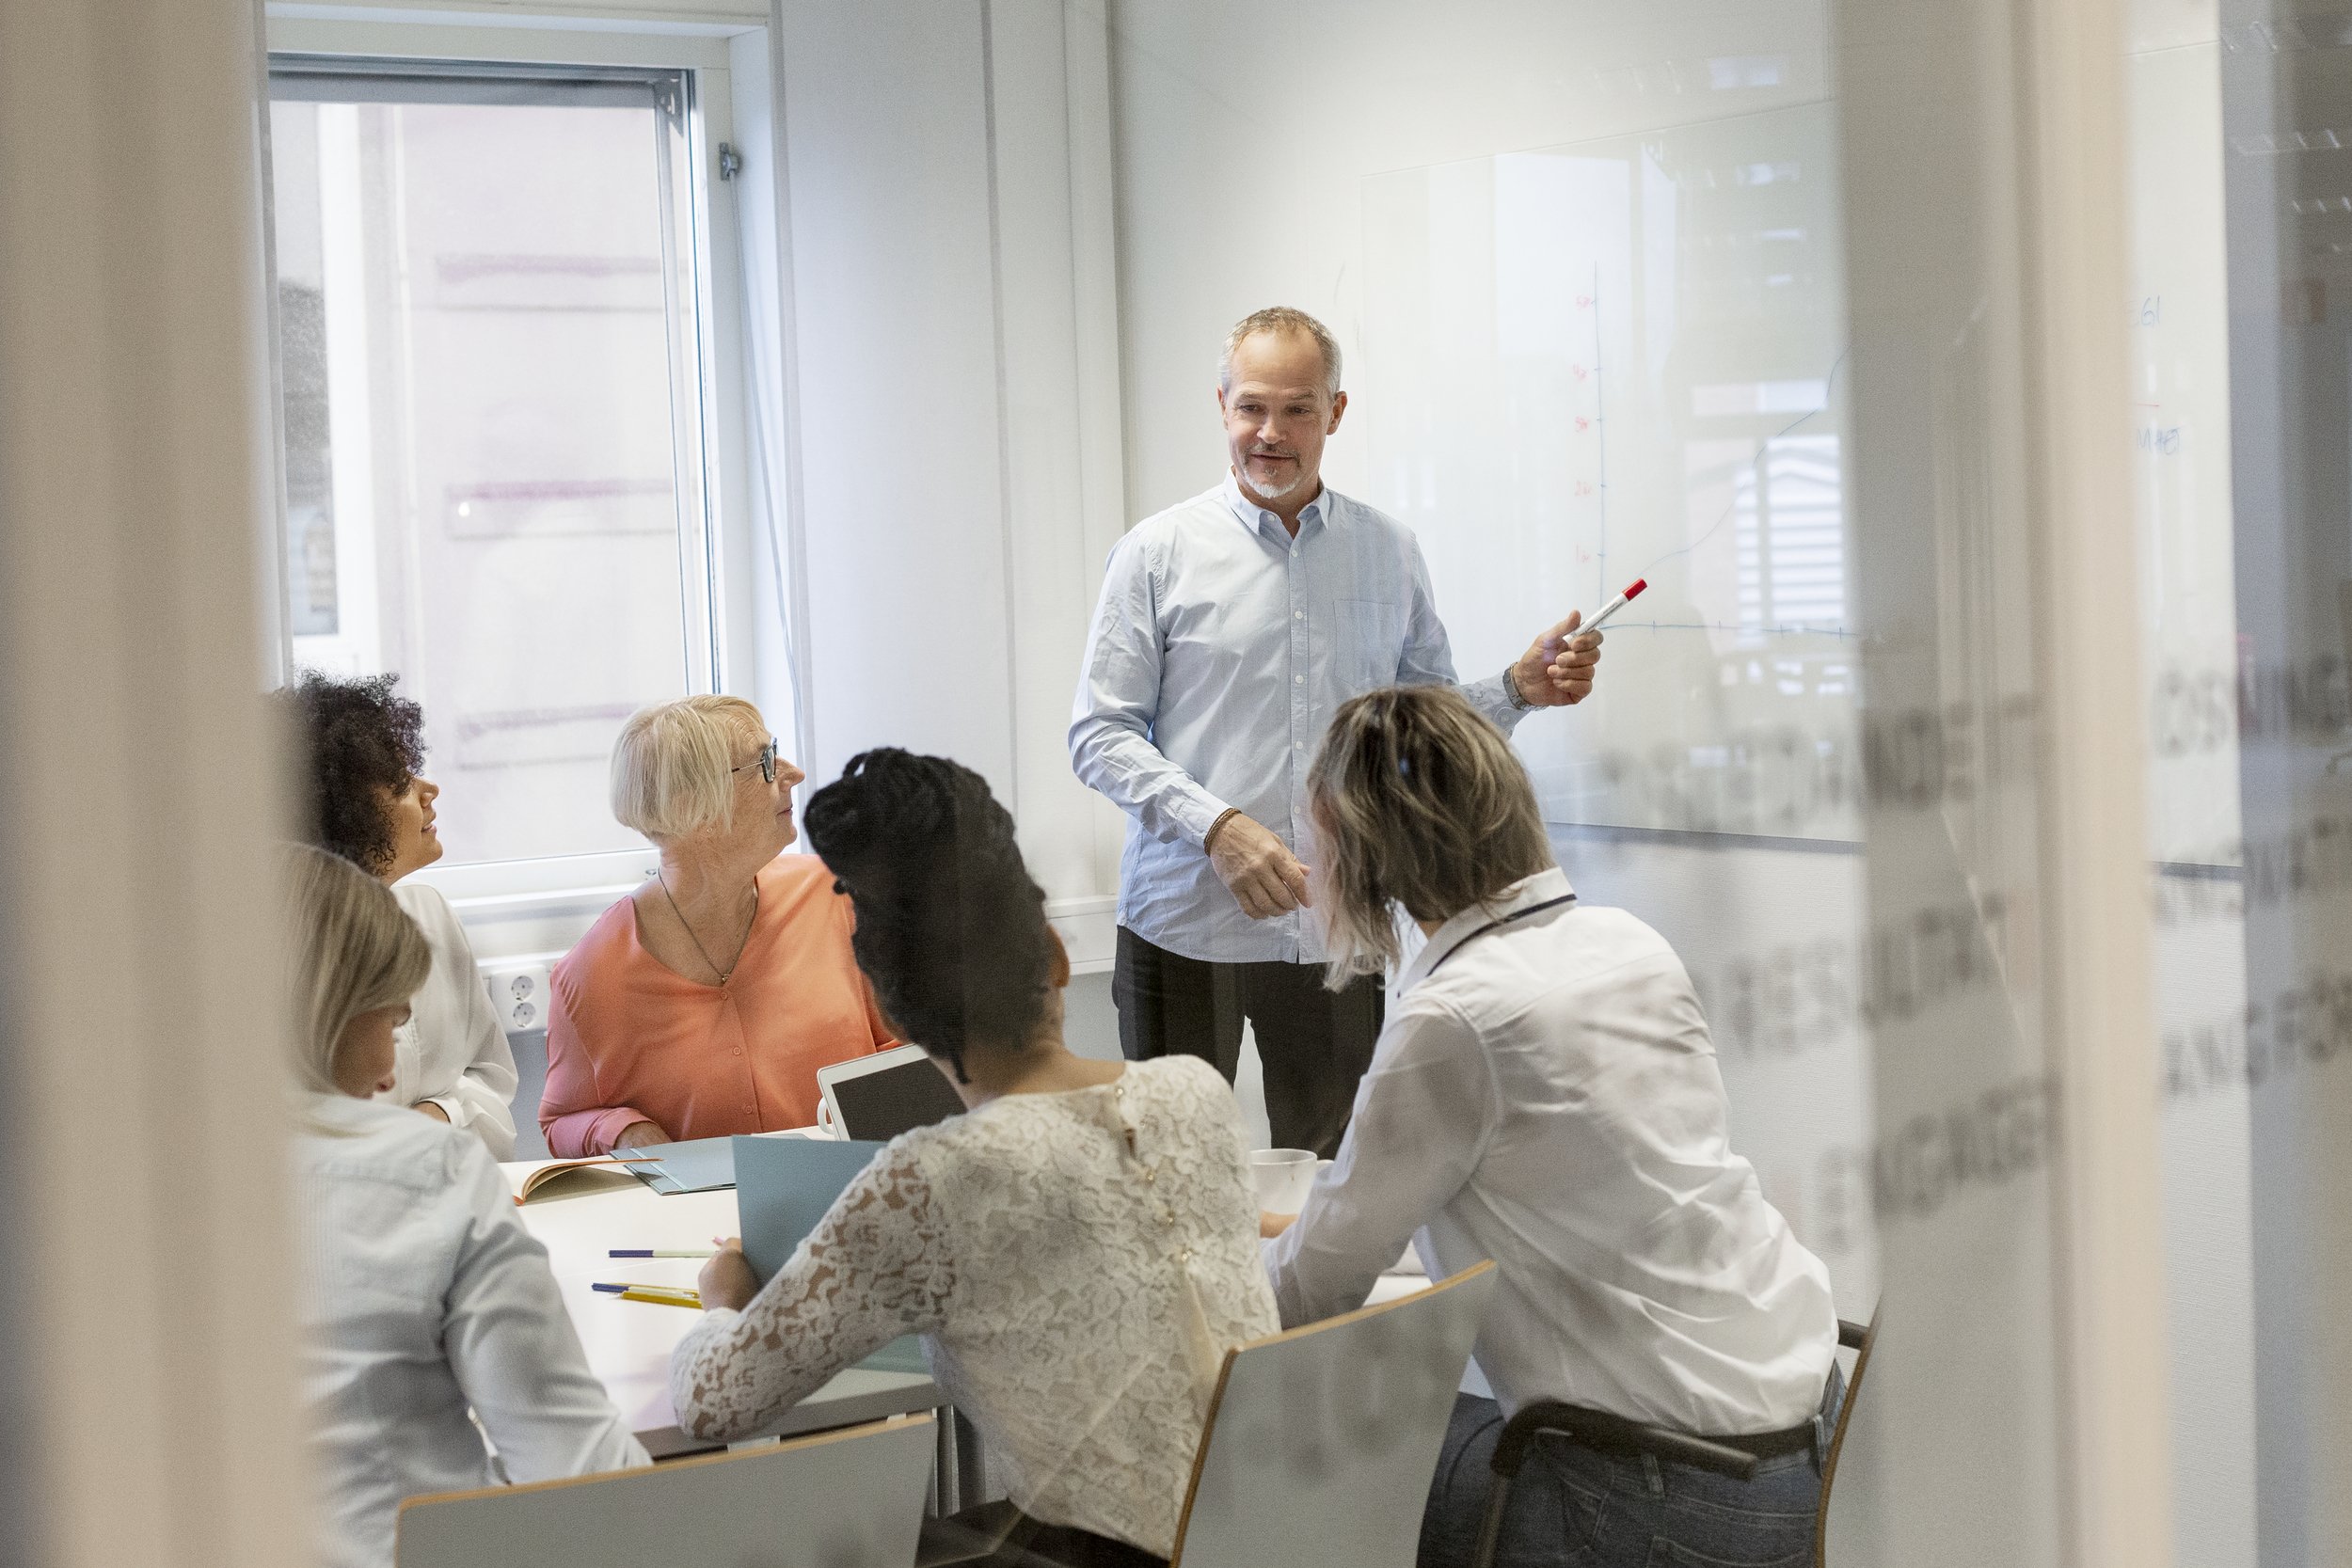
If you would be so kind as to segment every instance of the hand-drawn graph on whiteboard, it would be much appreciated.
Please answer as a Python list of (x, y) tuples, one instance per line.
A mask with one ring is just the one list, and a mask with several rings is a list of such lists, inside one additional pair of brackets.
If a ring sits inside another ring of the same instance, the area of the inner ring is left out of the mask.
[(1517, 734), (1552, 820), (1836, 838), (1856, 837), (1855, 692), (1860, 651), (1851, 620), (1843, 467), (1845, 315), (1831, 109), (1823, 105), (1369, 177), (1365, 182), (1364, 348), (1352, 404), (1368, 427), (1372, 496), (1418, 532), (1464, 675), (1490, 673), (1570, 609), (1593, 610), (1638, 575), (1651, 585), (1638, 605), (1612, 622), (1596, 694), (1574, 711), (1531, 716)]

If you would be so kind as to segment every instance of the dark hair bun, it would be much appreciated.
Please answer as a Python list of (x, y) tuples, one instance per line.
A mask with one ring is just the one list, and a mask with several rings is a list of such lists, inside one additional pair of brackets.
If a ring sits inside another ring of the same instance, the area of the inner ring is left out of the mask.
[(803, 815), (809, 843), (852, 901), (857, 918), (852, 948), (884, 1014), (908, 1040), (952, 1063), (961, 1079), (963, 1051), (974, 1040), (1015, 1048), (1025, 1046), (1043, 1017), (1051, 972), (1052, 939), (1043, 913), (1043, 893), (1028, 876), (1015, 839), (1013, 821), (977, 772), (949, 760), (884, 747), (854, 756), (839, 780), (815, 792)]

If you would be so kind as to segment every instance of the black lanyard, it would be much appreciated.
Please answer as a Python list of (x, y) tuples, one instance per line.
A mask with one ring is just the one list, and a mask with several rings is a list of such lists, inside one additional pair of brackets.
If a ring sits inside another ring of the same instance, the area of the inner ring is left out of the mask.
[(1482, 927), (1464, 937), (1428, 969), (1424, 976), (1435, 974), (1438, 969), (1471, 942), (1501, 927), (1550, 909), (1576, 902), (1576, 895), (1572, 893), (1521, 910)]

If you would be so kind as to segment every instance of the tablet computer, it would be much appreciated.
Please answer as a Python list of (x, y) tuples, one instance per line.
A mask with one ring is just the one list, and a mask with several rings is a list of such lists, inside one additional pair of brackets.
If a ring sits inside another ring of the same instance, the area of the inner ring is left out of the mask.
[(915, 1128), (930, 1125), (961, 1113), (965, 1107), (943, 1071), (919, 1046), (901, 1046), (889, 1051), (818, 1069), (816, 1079), (835, 1136), (854, 1140), (882, 1142)]

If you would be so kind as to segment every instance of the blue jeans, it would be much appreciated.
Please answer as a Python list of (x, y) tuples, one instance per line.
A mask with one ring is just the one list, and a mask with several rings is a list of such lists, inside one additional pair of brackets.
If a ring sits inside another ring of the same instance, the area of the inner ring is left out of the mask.
[[(1749, 1481), (1644, 1455), (1605, 1454), (1552, 1435), (1535, 1441), (1511, 1492), (1495, 1561), (1502, 1568), (1810, 1568), (1821, 1476), (1815, 1453), (1804, 1450), (1763, 1460)], [(1421, 1568), (1466, 1568), (1472, 1559), (1492, 1480), (1491, 1456), (1504, 1418), (1495, 1401), (1458, 1395), (1424, 1514), (1418, 1561)], [(1834, 1370), (1821, 1408), (1833, 1425), (1842, 1398), (1843, 1379)]]

